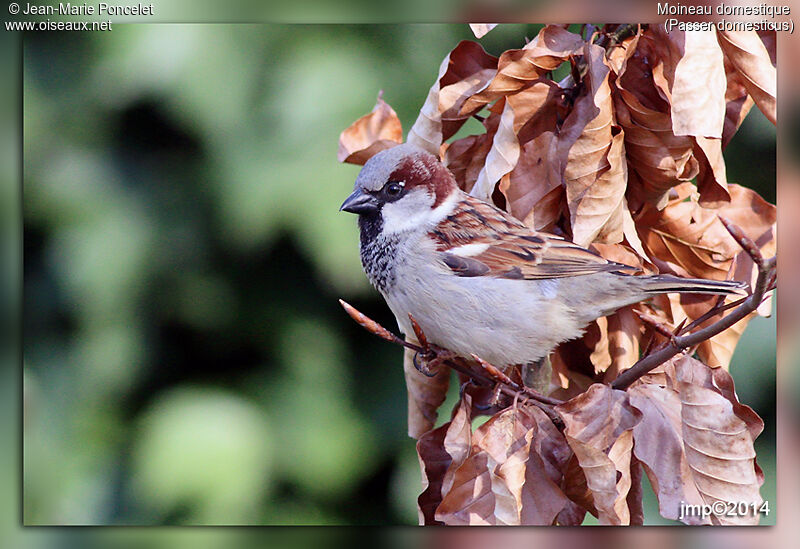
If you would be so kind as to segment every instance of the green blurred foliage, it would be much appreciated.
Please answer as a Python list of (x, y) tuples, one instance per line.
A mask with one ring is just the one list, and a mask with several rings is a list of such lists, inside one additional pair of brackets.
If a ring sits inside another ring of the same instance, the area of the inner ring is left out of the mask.
[[(415, 524), (419, 474), (413, 441), (406, 436), (406, 401), (400, 350), (365, 333), (341, 311), (336, 298), (343, 297), (389, 328), (394, 318), (360, 272), (355, 219), (337, 211), (359, 168), (336, 163), (338, 132), (372, 108), (379, 89), (409, 130), (443, 57), (462, 39), (473, 39), (467, 25), (117, 25), (111, 33), (34, 33), (24, 39), (24, 492), (25, 524)], [(746, 333), (732, 369), (743, 399), (774, 425), (774, 321), (757, 319)], [(774, 200), (774, 129), (754, 112), (730, 146), (728, 159), (758, 151), (758, 160), (729, 164), (729, 180), (748, 184)], [(536, 25), (510, 25), (494, 30), (480, 42), (495, 55), (536, 35)], [(764, 497), (774, 500), (774, 428), (759, 439), (759, 460), (767, 475)], [(647, 515), (659, 522), (651, 500)]]

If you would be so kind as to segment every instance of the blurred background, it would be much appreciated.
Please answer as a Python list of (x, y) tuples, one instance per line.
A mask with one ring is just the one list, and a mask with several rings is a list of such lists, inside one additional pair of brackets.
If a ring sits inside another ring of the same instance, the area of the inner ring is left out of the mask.
[[(474, 39), (467, 25), (130, 25), (104, 33), (30, 33), (23, 40), (24, 253), (23, 514), (25, 524), (417, 524), (416, 499), (421, 487), (414, 442), (406, 436), (406, 399), (401, 350), (366, 333), (345, 315), (336, 300), (341, 297), (393, 330), (394, 318), (361, 273), (355, 218), (336, 211), (351, 189), (358, 167), (335, 162), (339, 132), (373, 107), (378, 90), (410, 129), (444, 56), (462, 39)], [(762, 497), (775, 501), (775, 319), (756, 318), (745, 332), (731, 367), (741, 401), (753, 407), (767, 423), (755, 449), (766, 477)], [(771, 203), (775, 201), (775, 129), (755, 108), (727, 149), (728, 180), (754, 188)], [(539, 31), (535, 24), (498, 27), (479, 41), (493, 55), (521, 46)], [(654, 496), (646, 489), (646, 523), (661, 524)], [(761, 524), (774, 524), (772, 513)]]

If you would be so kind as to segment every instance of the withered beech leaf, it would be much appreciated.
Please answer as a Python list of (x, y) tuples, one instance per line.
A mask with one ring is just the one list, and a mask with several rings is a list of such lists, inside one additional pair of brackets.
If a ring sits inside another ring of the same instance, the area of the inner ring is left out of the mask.
[(680, 276), (723, 280), (727, 277), (733, 257), (742, 250), (724, 227), (717, 217), (718, 210), (703, 208), (696, 200), (694, 186), (689, 183), (685, 183), (676, 188), (674, 198), (660, 211), (654, 206), (648, 204), (634, 217), (640, 238), (648, 256), (661, 272), (671, 272)]
[(634, 454), (631, 457), (631, 487), (628, 493), (627, 502), (630, 514), (630, 524), (636, 526), (644, 524), (643, 496), (642, 475), (642, 468), (641, 464)]
[(655, 25), (650, 31), (654, 37), (654, 51), (658, 53), (658, 60), (654, 65), (652, 73), (654, 83), (661, 96), (670, 104), (670, 117), (674, 136), (691, 136), (695, 143), (693, 153), (698, 163), (697, 185), (700, 192), (700, 203), (714, 208), (729, 199), (721, 138), (725, 120), (726, 106), (725, 96), (726, 84), (724, 58), (713, 31), (686, 32), (679, 30), (666, 31), (663, 26)]
[(499, 126), (500, 115), (492, 113), (482, 122), (487, 132), (473, 135), (443, 145), (444, 152), (442, 154), (443, 162), (453, 174), (460, 188), (466, 192), (470, 192), (483, 168), (488, 153), (491, 148), (494, 136)]
[(584, 42), (580, 36), (556, 25), (546, 25), (535, 38), (522, 49), (507, 50), (501, 54), (497, 64), (497, 73), (489, 84), (486, 89), (474, 95), (465, 102), (461, 112), (478, 110), (485, 105), (499, 98), (513, 93), (527, 86), (530, 82), (538, 79), (546, 73), (555, 69), (570, 56), (578, 52), (583, 48)]
[(608, 64), (612, 71), (617, 75), (621, 74), (624, 71), (628, 61), (634, 53), (638, 44), (640, 38), (642, 34), (642, 30), (640, 26), (635, 35), (624, 40), (608, 50), (606, 56)]
[(467, 109), (464, 114), (460, 114), (461, 107), (466, 99), (485, 87), (494, 75), (497, 59), (487, 54), (479, 44), (469, 41), (461, 41), (442, 61), (436, 80), (430, 89), (426, 100), (421, 109), (417, 119), (409, 132), (407, 141), (426, 150), (432, 154), (438, 154), (443, 141), (454, 134), (473, 111)]
[(623, 237), (623, 224), (622, 209), (627, 181), (627, 165), (625, 159), (624, 134), (619, 126), (613, 126), (613, 107), (608, 79), (609, 70), (603, 61), (605, 53), (602, 47), (586, 44), (584, 51), (584, 59), (587, 64), (587, 73), (584, 79), (584, 90), (576, 100), (572, 110), (564, 122), (559, 135), (557, 162), (562, 166), (574, 243), (587, 247), (594, 240), (610, 243), (620, 242)]
[(620, 70), (612, 89), (617, 123), (624, 128), (626, 159), (629, 169), (637, 173), (636, 185), (641, 185), (647, 200), (660, 207), (666, 203), (668, 191), (677, 184), (690, 181), (696, 177), (699, 171), (698, 162), (693, 153), (695, 143), (691, 136), (676, 136), (673, 131), (669, 104), (662, 89), (654, 84), (656, 68), (661, 69), (663, 65), (659, 60), (659, 52), (652, 32), (648, 31), (640, 36), (635, 50)]
[(732, 64), (744, 79), (743, 84), (754, 100), (757, 106), (772, 123), (776, 124), (776, 101), (777, 81), (776, 70), (771, 61), (770, 55), (764, 43), (756, 31), (717, 31), (717, 37), (721, 48)]
[(725, 161), (722, 155), (722, 139), (694, 136), (696, 146), (694, 150), (695, 156), (698, 160), (698, 166), (697, 187), (700, 194), (699, 201), (702, 205), (713, 208), (721, 206), (730, 200), (729, 187), (727, 182)]
[[(642, 421), (633, 428), (634, 454), (642, 464), (658, 499), (660, 514), (667, 519), (677, 520), (680, 515), (680, 504), (701, 505), (705, 503), (694, 481), (694, 474), (685, 457), (681, 420), (681, 402), (677, 391), (663, 385), (649, 384), (636, 384), (628, 389), (630, 404), (642, 412)], [(697, 515), (688, 515), (681, 519), (688, 524), (710, 524), (710, 518)]]
[[(553, 449), (552, 433), (540, 433), (540, 422), (553, 424), (543, 413), (538, 416), (516, 407), (510, 407), (492, 417), (475, 431), (470, 455), (456, 471), (451, 490), (445, 494), (436, 514), (436, 518), (448, 525), (469, 524), (548, 525), (553, 523), (557, 515), (569, 502), (552, 476), (538, 448)], [(563, 438), (555, 429), (555, 435), (563, 443)], [(560, 472), (555, 470), (556, 479), (560, 482)], [(555, 461), (564, 461), (562, 454)]]
[(492, 194), (496, 183), (505, 175), (512, 171), (518, 162), (520, 151), (520, 143), (524, 142), (525, 136), (529, 139), (548, 129), (554, 129), (556, 122), (556, 107), (559, 96), (559, 87), (551, 80), (537, 80), (528, 87), (517, 93), (506, 97), (499, 124), (483, 167), (469, 194), (487, 200)]
[(395, 111), (381, 98), (382, 92), (378, 97), (376, 104), (372, 111), (358, 119), (340, 134), (337, 158), (341, 162), (363, 165), (369, 158), (380, 151), (396, 145), (402, 142), (402, 125)]
[[(693, 201), (681, 202), (692, 189), (688, 185), (679, 189), (675, 199), (663, 210), (654, 215), (655, 209), (647, 206), (637, 224), (642, 232), (642, 237), (654, 263), (665, 269), (680, 275), (705, 278), (746, 280), (754, 283), (757, 276), (757, 269), (750, 257), (730, 236), (719, 221), (718, 215), (724, 216), (740, 227), (759, 247), (764, 257), (773, 257), (776, 249), (775, 229), (776, 208), (762, 199), (757, 193), (745, 187), (730, 184), (731, 202), (718, 209), (706, 209)], [(699, 345), (696, 352), (710, 366), (727, 368), (737, 343), (752, 314), (730, 328)], [(717, 296), (670, 294), (669, 300), (675, 322), (685, 319), (693, 320), (701, 317), (717, 303)], [(762, 314), (769, 314), (771, 304), (769, 300), (758, 310)], [(720, 315), (715, 315), (699, 326), (703, 327), (719, 320)]]
[[(580, 525), (587, 511), (597, 518), (598, 512), (594, 505), (593, 495), (587, 484), (586, 477), (576, 455), (572, 454), (566, 465), (564, 473), (564, 478), (562, 482), (562, 489), (573, 504), (566, 507), (558, 517), (559, 524), (568, 525)], [(581, 521), (576, 520), (580, 517)], [(583, 509), (583, 513), (579, 512)]]
[(442, 499), (442, 482), (445, 472), (453, 460), (444, 448), (444, 437), (450, 424), (448, 422), (437, 428), (429, 431), (420, 436), (416, 446), (421, 472), (423, 489), (418, 499), (419, 525), (426, 525), (439, 523), (435, 520), (435, 512)]
[(439, 104), (439, 110), (442, 120), (442, 139), (446, 140), (453, 136), (469, 117), (479, 109), (462, 111), (462, 107), (467, 99), (476, 93), (486, 88), (496, 72), (498, 59), (488, 53), (476, 42), (464, 41), (451, 52), (449, 68), (440, 79)]
[[(672, 362), (665, 368), (681, 401), (681, 430), (686, 460), (692, 472), (695, 485), (707, 505), (719, 501), (747, 505), (750, 509), (759, 507), (763, 501), (758, 491), (764, 478), (755, 462), (754, 438), (764, 426), (751, 409), (731, 400), (735, 395), (730, 378), (727, 395), (714, 383), (714, 374), (709, 367), (690, 357), (683, 357)], [(712, 524), (758, 524), (758, 512), (730, 515), (726, 513), (711, 515)], [(748, 426), (748, 420), (756, 423)]]
[(631, 483), (630, 461), (633, 444), (633, 429), (641, 419), (641, 412), (630, 405), (627, 394), (603, 384), (594, 384), (584, 393), (556, 407), (564, 421), (565, 427), (564, 434), (577, 459), (584, 474), (601, 524), (629, 525), (630, 516), (626, 500)]
[(674, 135), (686, 135), (721, 138), (722, 134), (726, 107), (725, 95), (726, 89), (726, 80), (724, 68), (724, 58), (714, 31), (685, 32), (673, 30), (670, 34), (670, 38), (679, 39), (682, 44), (683, 53), (674, 70), (674, 79), (671, 90), (671, 111)]
[(633, 307), (629, 306), (618, 310), (607, 318), (607, 330), (608, 352), (610, 363), (606, 369), (604, 379), (612, 380), (620, 373), (634, 365), (640, 356), (640, 340), (643, 335), (644, 329), (641, 321), (633, 311)]
[(725, 119), (722, 136), (722, 148), (725, 149), (730, 141), (737, 131), (754, 104), (754, 102), (744, 85), (744, 79), (732, 65), (729, 59), (726, 56), (725, 60), (726, 84), (726, 91), (725, 95), (726, 105)]
[(404, 359), (404, 372), (408, 394), (408, 436), (417, 439), (433, 427), (437, 417), (437, 409), (445, 400), (449, 384), (450, 374), (449, 369), (443, 367), (432, 377), (428, 377), (420, 373), (413, 364), (414, 351), (405, 348)]
[(545, 131), (521, 146), (518, 162), (513, 170), (502, 177), (498, 187), (505, 197), (508, 211), (534, 230), (549, 230), (556, 224), (561, 216), (565, 192), (559, 176), (553, 164), (549, 160), (557, 143), (553, 132)]
[(777, 53), (776, 49), (777, 35), (777, 31), (773, 30), (761, 30), (757, 32), (768, 52), (772, 64), (775, 66), (777, 62)]
[(475, 37), (479, 39), (487, 34), (498, 25), (495, 23), (470, 23), (469, 25)]
[(450, 492), (453, 482), (454, 475), (458, 468), (462, 465), (469, 455), (472, 442), (472, 431), (471, 426), (473, 405), (471, 396), (468, 392), (463, 391), (457, 407), (454, 412), (443, 441), (444, 450), (451, 456), (451, 463), (446, 470), (442, 480), (442, 496)]

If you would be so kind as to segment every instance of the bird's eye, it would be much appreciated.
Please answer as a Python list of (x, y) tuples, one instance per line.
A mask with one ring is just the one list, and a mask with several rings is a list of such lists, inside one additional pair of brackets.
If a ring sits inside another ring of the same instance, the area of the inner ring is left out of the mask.
[(388, 183), (385, 187), (385, 191), (387, 195), (395, 197), (399, 195), (403, 191), (403, 186), (401, 183), (392, 181)]

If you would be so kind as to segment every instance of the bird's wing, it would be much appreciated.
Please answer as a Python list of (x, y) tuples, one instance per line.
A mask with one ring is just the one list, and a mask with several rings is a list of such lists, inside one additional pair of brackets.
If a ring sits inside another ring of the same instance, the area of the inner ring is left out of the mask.
[(590, 251), (554, 235), (533, 231), (511, 216), (488, 204), (470, 197), (460, 203), (454, 211), (436, 227), (433, 237), (444, 264), (456, 274), (464, 277), (487, 276), (515, 279), (541, 279), (577, 276), (610, 271), (635, 271), (633, 267), (609, 261)]

